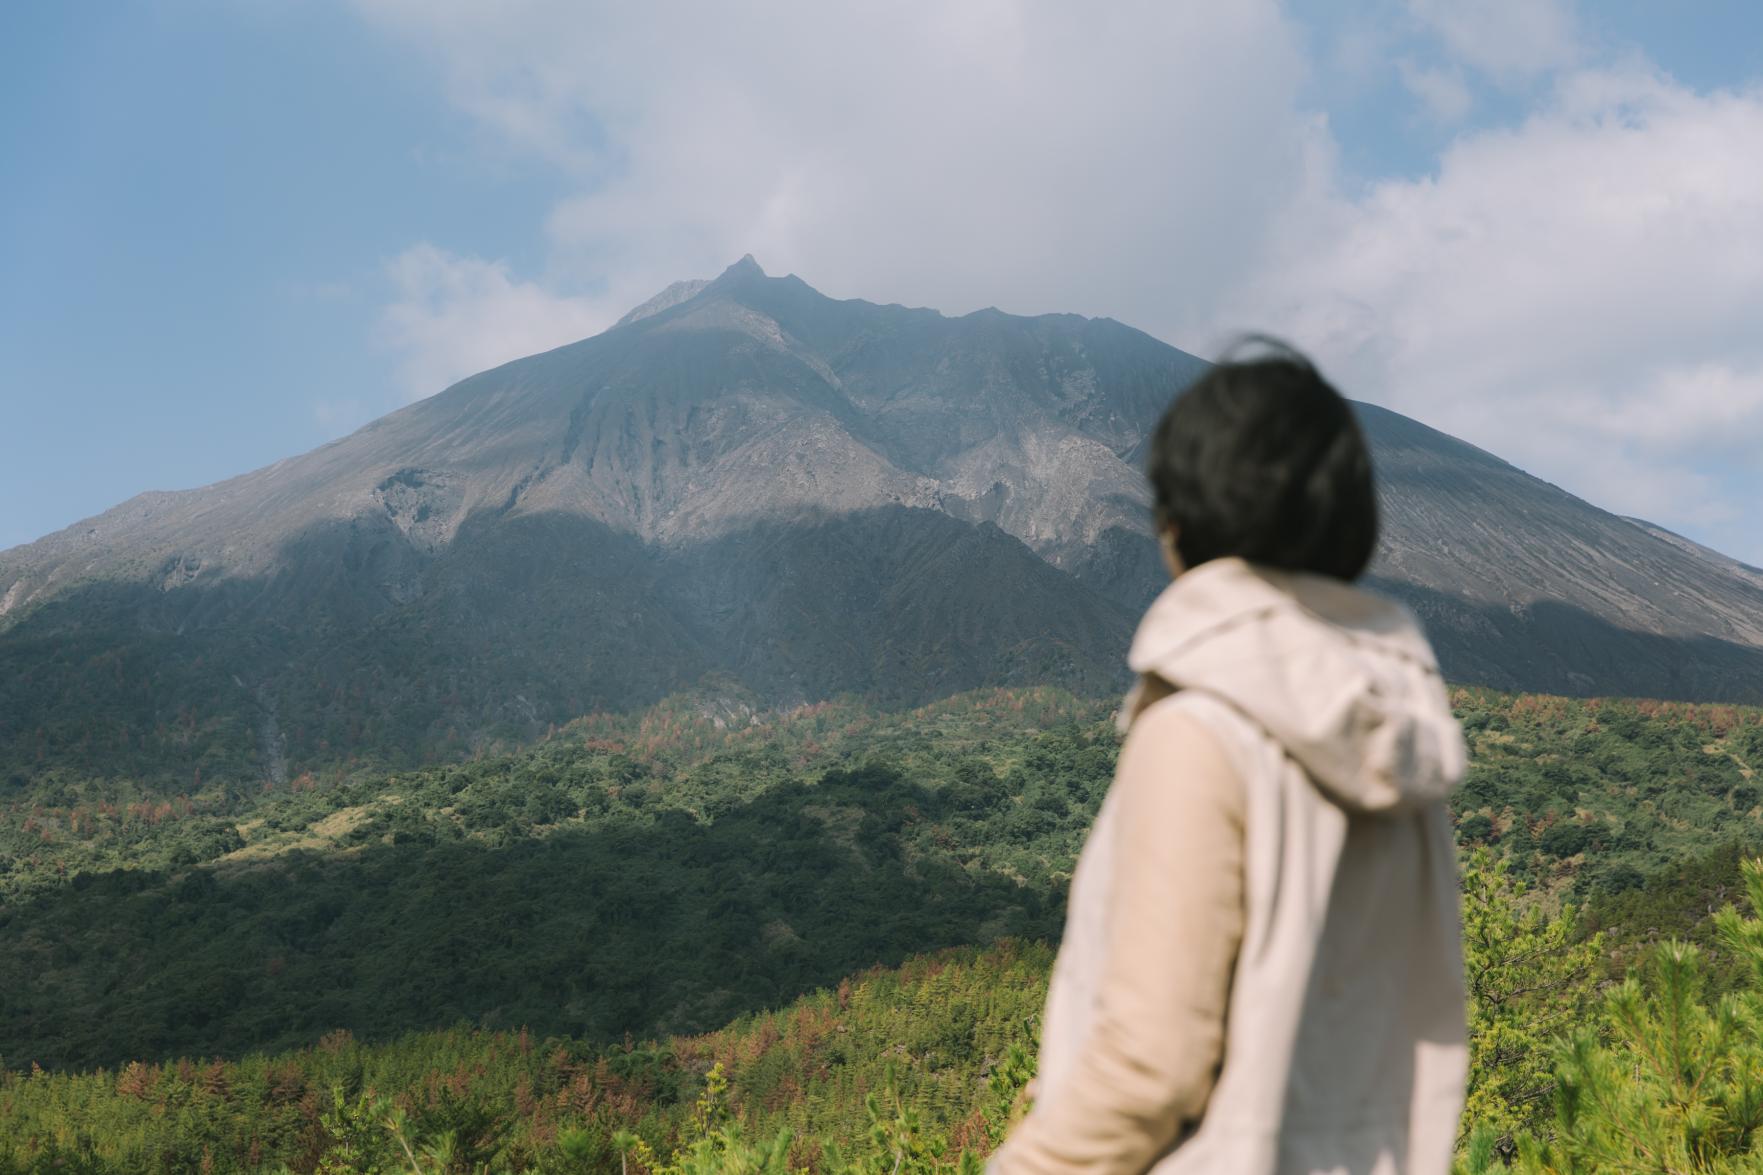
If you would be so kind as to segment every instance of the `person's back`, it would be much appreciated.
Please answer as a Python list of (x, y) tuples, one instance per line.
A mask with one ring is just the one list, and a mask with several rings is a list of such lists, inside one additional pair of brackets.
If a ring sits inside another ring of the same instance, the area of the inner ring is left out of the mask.
[[(1227, 425), (1206, 430), (1204, 413), (1190, 413), (1186, 450), (1169, 436), (1185, 423), (1174, 408), (1159, 433), (1151, 472), (1177, 577), (1145, 615), (1128, 660), (1142, 682), (1122, 714), (1128, 732), (1115, 785), (1098, 816), (1073, 881), (1067, 929), (1048, 996), (1036, 1107), (994, 1160), (997, 1171), (1445, 1172), (1463, 1099), (1466, 1050), (1454, 850), (1443, 798), (1463, 772), (1464, 748), (1430, 649), (1409, 612), (1350, 584), (1369, 557), (1376, 523), (1364, 524), (1371, 479), (1356, 427), (1329, 415), (1331, 392), (1305, 365), (1282, 359), (1297, 395), (1275, 386), (1259, 400), (1225, 384)], [(1303, 488), (1310, 513), (1277, 504), (1235, 537), (1198, 495), (1280, 494), (1280, 478), (1257, 471), (1257, 460)], [(1294, 459), (1256, 415), (1296, 401), (1322, 419), (1285, 422), (1323, 435)], [(1282, 531), (1334, 547), (1273, 568), (1253, 537)], [(1190, 561), (1176, 544), (1184, 510), (1190, 526), (1263, 558), (1197, 549)], [(1233, 469), (1248, 485), (1192, 486)], [(1184, 467), (1159, 485), (1159, 461)]]

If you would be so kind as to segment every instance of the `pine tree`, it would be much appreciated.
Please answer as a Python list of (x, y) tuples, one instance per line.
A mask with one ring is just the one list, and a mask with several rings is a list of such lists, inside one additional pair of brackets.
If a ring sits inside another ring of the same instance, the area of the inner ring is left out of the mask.
[(1484, 846), (1469, 854), (1462, 869), (1462, 904), (1467, 988), (1469, 993), (1470, 1077), (1464, 1123), (1472, 1131), (1492, 1133), (1491, 1146), (1500, 1156), (1511, 1157), (1517, 1133), (1540, 1129), (1549, 1119), (1554, 1078), (1550, 1044), (1555, 1035), (1568, 1029), (1591, 1002), (1602, 945), (1599, 935), (1578, 942), (1575, 913), (1567, 906), (1551, 917), (1539, 903), (1527, 899), (1524, 885), (1510, 874), (1507, 860), (1496, 860)]
[[(1729, 905), (1715, 917), (1719, 940), (1752, 971), (1750, 987), (1730, 995), (1709, 998), (1705, 954), (1695, 945), (1672, 941), (1655, 948), (1634, 975), (1606, 993), (1597, 1023), (1573, 1032), (1556, 1047), (1556, 1112), (1551, 1139), (1520, 1139), (1518, 1169), (1531, 1175), (1572, 1175), (1610, 1171), (1718, 1175), (1763, 1171), (1763, 978), (1763, 919), (1741, 915)], [(1763, 861), (1745, 861), (1741, 871), (1754, 909), (1763, 909)]]

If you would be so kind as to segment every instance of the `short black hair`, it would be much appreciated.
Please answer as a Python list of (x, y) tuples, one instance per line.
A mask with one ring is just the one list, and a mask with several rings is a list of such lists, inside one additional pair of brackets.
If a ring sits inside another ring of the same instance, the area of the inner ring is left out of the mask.
[(1230, 555), (1278, 569), (1312, 572), (1351, 582), (1363, 573), (1377, 549), (1378, 513), (1371, 455), (1352, 407), (1303, 355), (1276, 340), (1253, 335), (1232, 347), (1223, 358), (1176, 397), (1153, 432), (1147, 471), (1158, 529), (1174, 527), (1176, 551), (1187, 568)]

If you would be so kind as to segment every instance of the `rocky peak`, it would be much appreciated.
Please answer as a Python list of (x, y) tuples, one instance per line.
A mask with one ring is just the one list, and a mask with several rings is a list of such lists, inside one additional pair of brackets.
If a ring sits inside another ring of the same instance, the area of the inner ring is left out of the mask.
[(731, 277), (756, 277), (763, 278), (768, 276), (752, 254), (747, 252), (739, 260), (727, 268), (718, 280)]
[(690, 279), (675, 281), (659, 293), (630, 310), (615, 323), (615, 329), (649, 318), (689, 301), (710, 290), (722, 293), (732, 293), (759, 282), (771, 280), (752, 254), (748, 253), (713, 279)]

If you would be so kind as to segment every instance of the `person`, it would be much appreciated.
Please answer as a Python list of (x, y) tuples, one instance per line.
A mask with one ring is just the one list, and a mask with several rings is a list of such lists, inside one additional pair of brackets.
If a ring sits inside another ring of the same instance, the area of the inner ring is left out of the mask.
[(1264, 340), (1213, 367), (1173, 402), (1152, 435), (1148, 472), (1157, 531), (1172, 580), (1146, 611), (1128, 652), (1137, 683), (1120, 711), (1124, 737), (1115, 776), (1073, 873), (1066, 925), (1047, 995), (1033, 1105), (987, 1165), (991, 1175), (1059, 1172), (1444, 1174), (1450, 1167), (1467, 1078), (1466, 1017), (1454, 841), (1444, 799), (1465, 770), (1466, 750), (1430, 645), (1407, 608), (1355, 586), (1377, 549), (1377, 502), (1369, 451), (1351, 407), (1299, 353)]

